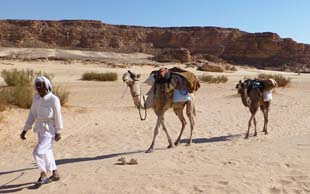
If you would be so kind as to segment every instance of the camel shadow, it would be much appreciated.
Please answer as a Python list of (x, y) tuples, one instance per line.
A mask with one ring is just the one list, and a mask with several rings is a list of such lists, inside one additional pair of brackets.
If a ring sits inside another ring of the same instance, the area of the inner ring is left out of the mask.
[[(243, 135), (237, 134), (233, 135), (220, 136), (207, 138), (195, 138), (191, 141), (196, 144), (207, 143), (213, 143), (217, 142), (230, 141), (241, 137)], [(188, 143), (189, 139), (183, 139), (182, 138), (181, 143)]]
[(91, 161), (102, 160), (117, 157), (127, 155), (139, 153), (144, 153), (144, 151), (140, 150), (138, 151), (123, 152), (110, 154), (97, 156), (93, 157), (88, 157), (72, 158), (68, 158), (56, 160), (56, 164), (58, 165), (62, 165), (71, 163), (86, 162)]
[[(84, 157), (72, 158), (68, 158), (56, 160), (56, 164), (59, 165), (82, 162), (87, 162), (91, 161), (102, 160), (117, 157), (127, 155), (139, 153), (144, 153), (144, 151), (133, 151), (129, 152), (123, 152), (110, 154), (97, 156), (93, 157)], [(7, 185), (10, 183), (14, 181), (20, 177), (24, 173), (22, 172), (22, 174), (10, 181), (0, 186), (0, 193), (12, 193), (21, 191), (24, 189), (28, 189), (32, 190), (40, 188), (36, 186), (35, 182), (31, 182), (18, 184), (13, 184)], [(27, 168), (16, 170), (0, 172), (0, 175), (2, 175), (19, 172), (23, 171), (28, 170), (37, 169), (33, 167), (34, 168)]]
[[(86, 157), (68, 158), (56, 160), (56, 164), (59, 165), (69, 164), (74, 163), (85, 162), (101, 160), (117, 157), (124, 156), (132, 154), (141, 153), (145, 153), (145, 150), (140, 150), (136, 151), (122, 152), (109, 154), (96, 156), (94, 157)], [(9, 185), (7, 184), (13, 181), (13, 180), (1, 186), (0, 187), (0, 193), (11, 193), (18, 192), (24, 189), (37, 189), (36, 185), (35, 187), (35, 182), (31, 182), (19, 184), (13, 184)], [(193, 139), (193, 143), (197, 144), (204, 143), (210, 143), (228, 141), (241, 137), (240, 133), (235, 135), (232, 135), (222, 136), (207, 138), (197, 138)], [(34, 167), (30, 168), (27, 168), (9, 171), (0, 172), (0, 176), (2, 175), (19, 172), (23, 171), (37, 169)], [(183, 139), (182, 138), (181, 143), (187, 143), (189, 139)], [(155, 150), (163, 150), (166, 148), (158, 148)], [(17, 178), (13, 179), (16, 180)]]
[(4, 185), (0, 186), (0, 193), (12, 193), (22, 191), (24, 189), (37, 189), (36, 185), (35, 187), (35, 182), (27, 182), (29, 183), (14, 184), (8, 185)]
[(9, 174), (19, 172), (23, 172), (24, 171), (36, 169), (36, 167), (28, 167), (30, 168), (18, 169), (19, 170), (6, 171), (0, 172), (0, 176), (7, 174)]

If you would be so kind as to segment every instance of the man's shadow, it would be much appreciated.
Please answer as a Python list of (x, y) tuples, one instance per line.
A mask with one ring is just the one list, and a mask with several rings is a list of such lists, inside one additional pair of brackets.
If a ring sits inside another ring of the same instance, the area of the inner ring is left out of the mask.
[[(4, 184), (0, 185), (0, 193), (13, 193), (21, 191), (24, 189), (37, 189), (40, 187), (34, 183), (36, 183), (37, 182), (32, 182), (17, 184), (9, 184), (12, 182), (18, 179), (24, 175), (24, 171), (32, 170), (34, 169), (38, 169), (35, 167), (19, 169), (18, 170), (6, 171), (0, 172), (0, 176), (1, 176), (14, 173), (21, 172), (21, 174)], [(56, 160), (56, 164), (59, 166), (60, 165), (68, 164), (72, 163), (83, 162), (108, 159), (121, 156), (139, 153), (145, 152), (140, 150), (141, 151), (137, 151), (123, 152), (110, 154), (97, 156), (93, 157), (89, 157), (69, 158)]]

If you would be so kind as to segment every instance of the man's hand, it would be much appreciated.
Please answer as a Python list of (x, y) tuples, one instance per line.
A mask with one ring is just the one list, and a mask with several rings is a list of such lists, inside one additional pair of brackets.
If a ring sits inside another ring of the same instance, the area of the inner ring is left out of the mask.
[(20, 133), (20, 137), (22, 140), (26, 140), (25, 134), (26, 136), (27, 131), (22, 131), (21, 135)]
[(54, 141), (59, 141), (61, 138), (61, 134), (60, 133), (56, 133), (54, 139), (56, 140)]

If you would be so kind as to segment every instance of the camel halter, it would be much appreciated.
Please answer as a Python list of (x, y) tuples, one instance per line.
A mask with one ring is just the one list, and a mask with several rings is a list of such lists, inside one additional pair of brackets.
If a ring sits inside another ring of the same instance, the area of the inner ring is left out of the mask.
[[(138, 108), (137, 106), (139, 113), (139, 114), (141, 121), (145, 120), (147, 116), (146, 102), (145, 97), (143, 94), (143, 101), (145, 114), (143, 119), (141, 112), (141, 107), (143, 109), (140, 105), (140, 103), (139, 104)], [(140, 101), (141, 103), (142, 92), (141, 91), (141, 87), (140, 89), (140, 96), (139, 103)]]

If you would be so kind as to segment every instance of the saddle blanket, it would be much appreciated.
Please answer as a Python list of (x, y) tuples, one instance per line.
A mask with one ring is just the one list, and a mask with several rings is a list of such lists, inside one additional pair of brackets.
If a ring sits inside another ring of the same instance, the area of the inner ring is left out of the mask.
[(270, 102), (272, 99), (272, 91), (264, 91), (263, 93), (263, 97), (265, 102)]
[(175, 89), (173, 92), (173, 102), (186, 102), (190, 100), (190, 96), (189, 95), (188, 90), (183, 90)]

